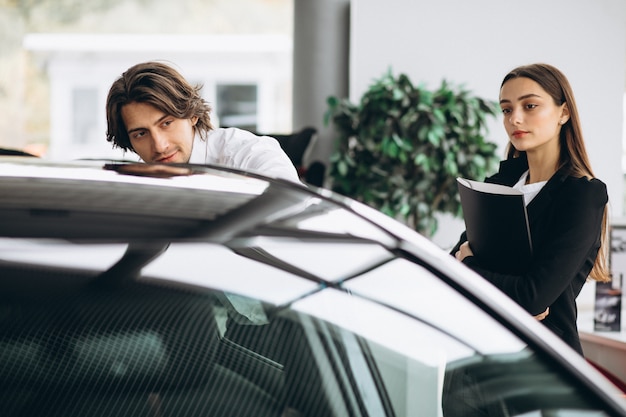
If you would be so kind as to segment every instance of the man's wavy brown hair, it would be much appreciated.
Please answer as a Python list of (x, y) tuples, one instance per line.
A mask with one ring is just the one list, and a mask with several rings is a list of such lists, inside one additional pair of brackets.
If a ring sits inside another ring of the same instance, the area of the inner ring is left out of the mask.
[(177, 118), (186, 119), (197, 117), (197, 122), (194, 127), (203, 139), (206, 137), (207, 132), (213, 128), (209, 116), (211, 109), (209, 105), (200, 95), (201, 86), (192, 86), (180, 73), (170, 66), (160, 62), (145, 62), (133, 66), (123, 73), (112, 85), (109, 91), (106, 104), (107, 129), (106, 138), (114, 147), (134, 151), (121, 114), (122, 106), (134, 102), (150, 104), (164, 113)]

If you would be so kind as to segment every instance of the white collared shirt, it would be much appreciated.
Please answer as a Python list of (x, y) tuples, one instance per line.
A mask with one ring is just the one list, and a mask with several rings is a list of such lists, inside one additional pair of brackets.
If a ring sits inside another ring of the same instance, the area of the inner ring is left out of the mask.
[(548, 181), (544, 181), (530, 184), (526, 184), (526, 180), (528, 176), (528, 170), (521, 176), (520, 180), (512, 187), (520, 191), (524, 194), (525, 203), (526, 207), (532, 200), (540, 191), (547, 182)]
[(295, 167), (276, 139), (266, 136), (257, 136), (250, 132), (236, 128), (217, 128), (208, 132), (207, 138), (203, 140), (196, 134), (189, 163), (200, 164), (212, 164), (221, 165), (258, 173), (270, 177), (286, 179), (294, 182), (301, 183)]

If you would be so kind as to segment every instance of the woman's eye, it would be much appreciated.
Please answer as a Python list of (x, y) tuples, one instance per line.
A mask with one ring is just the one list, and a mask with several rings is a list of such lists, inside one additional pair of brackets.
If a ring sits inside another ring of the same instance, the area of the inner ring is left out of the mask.
[(510, 113), (510, 109), (506, 108), (502, 108), (501, 110), (503, 114), (506, 114)]
[(533, 109), (537, 107), (537, 105), (535, 104), (527, 104), (525, 107), (528, 109)]
[(144, 131), (139, 131), (137, 132), (136, 132), (132, 135), (133, 139), (141, 138), (141, 137), (145, 136), (146, 132)]

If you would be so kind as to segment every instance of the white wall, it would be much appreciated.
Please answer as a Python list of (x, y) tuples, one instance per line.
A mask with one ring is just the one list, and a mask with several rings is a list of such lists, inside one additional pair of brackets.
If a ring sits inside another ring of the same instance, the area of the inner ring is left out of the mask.
[[(464, 84), (477, 95), (492, 100), (497, 100), (501, 79), (511, 69), (519, 65), (545, 61), (558, 67), (568, 76), (575, 93), (590, 156), (596, 175), (608, 185), (613, 216), (623, 216), (623, 176), (621, 167), (623, 110), (626, 50), (626, 3), (622, 0), (598, 0), (574, 2), (570, 0), (527, 0), (522, 3), (503, 2), (498, 0), (351, 0), (350, 98), (356, 102), (371, 82), (391, 67), (395, 74), (406, 73), (414, 83), (424, 82), (431, 88), (437, 88), (443, 78), (453, 83)], [(446, 219), (440, 225), (440, 231), (434, 239), (442, 248), (454, 244), (463, 226), (459, 220)], [(489, 140), (498, 143), (503, 155), (506, 138), (499, 118), (490, 129)]]

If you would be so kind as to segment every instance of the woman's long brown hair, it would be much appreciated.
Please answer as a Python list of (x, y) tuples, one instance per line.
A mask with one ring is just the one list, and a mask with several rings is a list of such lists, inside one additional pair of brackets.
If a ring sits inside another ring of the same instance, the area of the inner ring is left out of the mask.
[[(569, 114), (569, 120), (561, 127), (560, 138), (560, 154), (559, 169), (566, 168), (570, 176), (595, 178), (584, 143), (581, 125), (572, 89), (568, 80), (560, 70), (548, 64), (539, 63), (519, 67), (509, 72), (502, 81), (502, 85), (511, 79), (522, 77), (528, 78), (539, 84), (553, 99), (557, 106), (567, 103)], [(608, 262), (609, 256), (609, 238), (608, 203), (603, 214), (601, 237), (601, 245), (593, 267), (590, 273), (589, 277), (599, 282), (609, 282), (611, 278)], [(516, 157), (520, 154), (509, 142), (506, 152), (508, 158)]]

